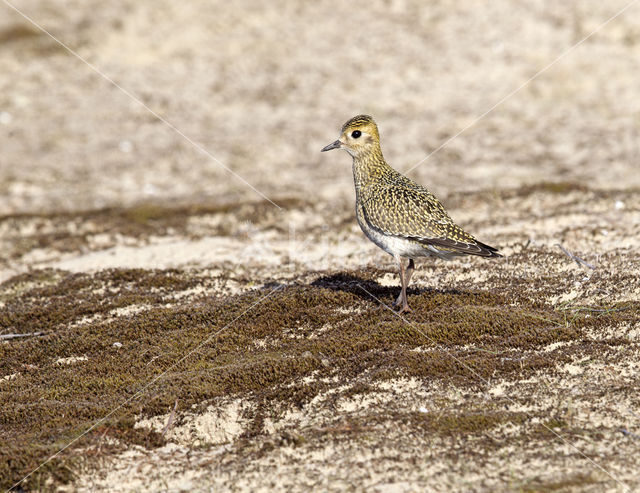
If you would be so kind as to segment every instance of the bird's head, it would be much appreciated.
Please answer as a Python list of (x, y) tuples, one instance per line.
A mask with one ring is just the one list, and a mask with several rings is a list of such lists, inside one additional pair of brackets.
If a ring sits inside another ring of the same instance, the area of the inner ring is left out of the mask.
[(352, 118), (343, 125), (340, 138), (334, 142), (324, 147), (321, 152), (328, 151), (334, 149), (344, 149), (354, 157), (379, 149), (379, 136), (377, 126), (373, 118), (367, 115), (359, 115)]

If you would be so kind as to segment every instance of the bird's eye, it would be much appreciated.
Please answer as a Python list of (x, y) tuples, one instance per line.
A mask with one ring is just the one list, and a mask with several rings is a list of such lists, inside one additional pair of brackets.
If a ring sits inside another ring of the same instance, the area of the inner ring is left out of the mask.
[(352, 132), (351, 136), (354, 138), (359, 138), (361, 135), (361, 131), (357, 130), (356, 130)]

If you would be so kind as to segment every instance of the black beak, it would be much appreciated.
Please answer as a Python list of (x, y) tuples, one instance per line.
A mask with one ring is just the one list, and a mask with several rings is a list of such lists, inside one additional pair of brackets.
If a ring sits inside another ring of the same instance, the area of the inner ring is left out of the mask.
[(340, 148), (342, 145), (343, 144), (339, 141), (341, 140), (336, 140), (336, 141), (322, 148), (321, 152), (325, 152), (330, 150)]

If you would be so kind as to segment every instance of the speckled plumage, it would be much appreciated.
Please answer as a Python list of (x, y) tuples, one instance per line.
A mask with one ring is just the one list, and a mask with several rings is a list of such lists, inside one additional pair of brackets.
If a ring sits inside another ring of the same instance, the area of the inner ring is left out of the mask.
[[(413, 270), (414, 257), (431, 256), (448, 259), (461, 255), (474, 255), (486, 257), (500, 257), (496, 249), (480, 242), (453, 222), (441, 203), (430, 191), (396, 171), (387, 164), (381, 151), (377, 126), (369, 115), (358, 115), (343, 125), (340, 139), (325, 147), (323, 151), (343, 147), (353, 158), (353, 170), (356, 193), (356, 217), (361, 228), (368, 238), (399, 261), (402, 285), (402, 292), (396, 303), (401, 304), (404, 311), (410, 310), (406, 301), (406, 286)], [(402, 258), (411, 258), (406, 280)]]

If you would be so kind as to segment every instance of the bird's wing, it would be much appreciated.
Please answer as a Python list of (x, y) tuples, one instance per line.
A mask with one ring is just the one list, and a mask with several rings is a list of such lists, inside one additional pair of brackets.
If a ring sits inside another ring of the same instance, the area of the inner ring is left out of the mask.
[(453, 222), (442, 205), (434, 195), (427, 190), (417, 185), (411, 187), (388, 184), (367, 187), (362, 196), (362, 206), (365, 217), (370, 226), (384, 234), (407, 238), (426, 245), (431, 245), (445, 251), (482, 256), (497, 256), (496, 249), (479, 242), (473, 237)]

